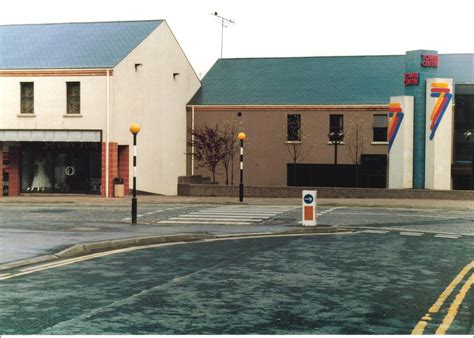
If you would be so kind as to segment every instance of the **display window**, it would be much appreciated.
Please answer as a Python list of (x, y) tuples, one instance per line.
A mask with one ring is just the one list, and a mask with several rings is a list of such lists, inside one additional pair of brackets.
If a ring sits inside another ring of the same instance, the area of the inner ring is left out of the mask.
[(101, 155), (99, 143), (84, 143), (73, 142), (69, 143), (27, 143), (22, 145), (21, 180), (21, 189), (23, 193), (66, 193), (99, 194), (101, 182)]

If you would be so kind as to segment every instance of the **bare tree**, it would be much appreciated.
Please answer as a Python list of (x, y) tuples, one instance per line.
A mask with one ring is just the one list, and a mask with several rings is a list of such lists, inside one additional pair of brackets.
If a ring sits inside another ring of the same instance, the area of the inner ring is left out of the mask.
[(222, 163), (225, 169), (225, 173), (226, 177), (225, 184), (229, 186), (229, 167), (230, 169), (230, 184), (233, 185), (234, 181), (234, 162), (235, 156), (239, 149), (239, 142), (237, 138), (237, 134), (239, 129), (238, 125), (235, 121), (231, 120), (224, 121), (224, 125), (221, 131), (221, 135), (224, 143), (224, 153)]
[(350, 155), (352, 161), (356, 166), (356, 186), (359, 187), (359, 168), (361, 161), (361, 156), (364, 150), (364, 147), (367, 141), (367, 136), (364, 132), (364, 128), (365, 126), (364, 121), (360, 118), (356, 118), (348, 123), (346, 130), (346, 135), (345, 142)]
[(194, 147), (194, 151), (191, 155), (195, 158), (198, 163), (198, 167), (207, 168), (212, 174), (212, 183), (216, 183), (215, 176), (218, 163), (223, 160), (225, 153), (225, 143), (217, 124), (214, 129), (207, 126), (200, 128), (196, 128), (190, 132), (194, 137), (194, 141), (191, 141), (189, 145)]

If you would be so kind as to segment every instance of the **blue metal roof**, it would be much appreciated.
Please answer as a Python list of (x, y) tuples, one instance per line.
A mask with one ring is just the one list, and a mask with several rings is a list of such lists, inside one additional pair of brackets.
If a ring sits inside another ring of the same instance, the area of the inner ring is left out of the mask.
[(404, 56), (353, 56), (319, 57), (262, 58), (246, 59), (219, 59), (202, 80), (202, 87), (194, 97), (189, 104), (202, 105), (238, 105), (242, 104), (269, 105), (291, 104), (296, 105), (316, 104), (320, 105), (331, 104), (380, 104), (388, 102), (390, 95), (403, 95), (404, 89), (403, 83), (404, 61)]
[(0, 69), (59, 69), (92, 68), (111, 68), (115, 66), (122, 60), (135, 48), (153, 31), (164, 21), (154, 20), (152, 21), (100, 22), (92, 23), (35, 24), (27, 25), (12, 25), (0, 26)]
[[(405, 55), (388, 55), (384, 56), (348, 56), (314, 57), (264, 58), (219, 59), (202, 80), (202, 86), (188, 104), (192, 105), (303, 105), (386, 104), (391, 96), (405, 95), (405, 88), (403, 78), (405, 70)], [(455, 83), (474, 83), (474, 54), (441, 54), (437, 77), (453, 78)]]

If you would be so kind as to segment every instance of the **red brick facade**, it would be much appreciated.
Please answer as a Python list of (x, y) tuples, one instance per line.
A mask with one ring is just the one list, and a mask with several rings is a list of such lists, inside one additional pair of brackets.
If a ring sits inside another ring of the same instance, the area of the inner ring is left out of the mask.
[(20, 153), (19, 148), (15, 147), (9, 147), (9, 160), (10, 164), (9, 179), (9, 197), (15, 196), (19, 196), (21, 191), (20, 172)]
[(109, 198), (114, 196), (113, 184), (113, 180), (118, 177), (123, 178), (124, 182), (124, 190), (125, 196), (129, 194), (129, 146), (118, 146), (118, 144), (113, 142), (109, 142), (109, 176), (108, 185), (106, 183), (106, 144), (102, 142), (102, 175), (101, 196), (104, 197), (106, 196), (106, 187), (108, 186), (109, 192)]
[(102, 175), (101, 186), (101, 196), (104, 197), (106, 196), (106, 187), (108, 187), (108, 196), (113, 198), (113, 182), (114, 178), (118, 177), (118, 147), (117, 143), (111, 142), (109, 144), (109, 179), (107, 185), (106, 178), (106, 143), (102, 143), (102, 155), (101, 164), (102, 172), (101, 170)]
[(124, 182), (124, 193), (125, 195), (129, 195), (129, 146), (119, 146), (118, 149), (118, 171), (119, 177), (123, 178)]

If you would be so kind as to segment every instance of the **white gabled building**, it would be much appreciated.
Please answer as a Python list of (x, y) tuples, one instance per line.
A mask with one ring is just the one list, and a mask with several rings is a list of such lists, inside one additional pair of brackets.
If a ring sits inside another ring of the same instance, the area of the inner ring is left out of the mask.
[(4, 195), (14, 196), (24, 193), (50, 192), (55, 193), (93, 193), (113, 197), (113, 179), (123, 177), (127, 193), (131, 180), (132, 136), (129, 131), (130, 123), (137, 122), (142, 126), (138, 137), (137, 164), (137, 190), (173, 196), (177, 191), (177, 177), (186, 174), (186, 104), (200, 87), (200, 82), (165, 20), (145, 21), (20, 25), (0, 26), (0, 159), (3, 164), (3, 173), (0, 180)]

